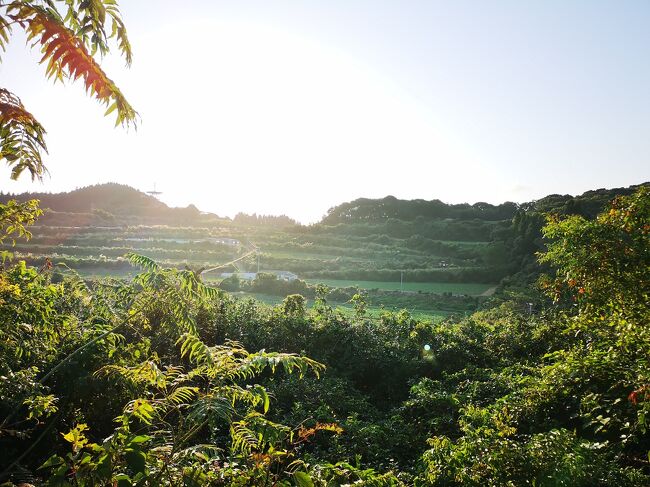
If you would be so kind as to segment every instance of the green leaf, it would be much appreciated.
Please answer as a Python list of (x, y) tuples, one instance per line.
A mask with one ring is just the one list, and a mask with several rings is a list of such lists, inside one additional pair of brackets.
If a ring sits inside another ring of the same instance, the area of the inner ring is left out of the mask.
[(116, 476), (115, 477), (114, 479), (117, 483), (117, 487), (132, 487), (133, 485), (129, 476), (125, 474), (120, 474)]
[(144, 472), (146, 463), (146, 456), (142, 451), (138, 450), (131, 449), (127, 449), (125, 453), (125, 458), (128, 465), (130, 469), (134, 472), (139, 473)]
[(310, 475), (305, 472), (294, 472), (293, 476), (297, 486), (300, 487), (314, 487), (314, 484), (310, 476)]
[(146, 435), (138, 435), (140, 436), (136, 436), (129, 441), (129, 445), (134, 445), (143, 443), (148, 441), (152, 438), (151, 437)]
[(270, 405), (270, 399), (268, 394), (266, 390), (263, 386), (256, 385), (255, 389), (256, 389), (257, 393), (262, 397), (263, 403), (263, 411), (265, 414), (268, 412)]
[(108, 454), (104, 454), (98, 459), (97, 464), (95, 469), (97, 473), (102, 476), (110, 476), (111, 470), (112, 469), (111, 460), (110, 456)]
[(42, 469), (60, 465), (64, 462), (63, 458), (57, 455), (52, 455), (49, 459), (38, 468)]
[(117, 109), (117, 103), (115, 102), (111, 104), (104, 114), (104, 116), (106, 116), (110, 115), (113, 111)]

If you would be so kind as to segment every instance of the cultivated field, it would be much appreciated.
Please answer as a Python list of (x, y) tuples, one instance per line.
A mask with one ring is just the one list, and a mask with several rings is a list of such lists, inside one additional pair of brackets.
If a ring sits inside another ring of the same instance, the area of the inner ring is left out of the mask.
[(309, 284), (323, 284), (329, 287), (335, 288), (342, 287), (358, 287), (361, 289), (375, 289), (391, 291), (419, 292), (463, 294), (473, 296), (477, 296), (482, 294), (494, 286), (490, 284), (464, 283), (439, 283), (432, 282), (428, 283), (412, 282), (391, 282), (373, 281), (353, 280), (319, 279), (305, 279)]

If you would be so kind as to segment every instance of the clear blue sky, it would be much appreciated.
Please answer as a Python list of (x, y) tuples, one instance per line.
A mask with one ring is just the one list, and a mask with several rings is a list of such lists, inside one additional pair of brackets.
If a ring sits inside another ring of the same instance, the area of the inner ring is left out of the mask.
[(601, 187), (625, 186), (650, 180), (650, 1), (247, 1), (127, 1), (122, 6), (135, 53), (134, 66), (127, 72), (115, 55), (102, 63), (144, 118), (138, 133), (115, 129), (80, 86), (54, 87), (42, 78), (42, 69), (17, 37), (0, 65), (0, 84), (16, 92), (48, 129), (50, 179), (41, 184), (3, 182), (4, 191), (40, 190), (57, 191), (114, 180), (147, 190), (156, 182), (165, 202), (174, 205), (196, 204), (200, 209), (231, 215), (237, 212), (284, 213), (305, 222), (317, 220), (330, 206), (359, 197), (438, 198), (448, 202), (527, 201), (552, 193), (577, 193)]

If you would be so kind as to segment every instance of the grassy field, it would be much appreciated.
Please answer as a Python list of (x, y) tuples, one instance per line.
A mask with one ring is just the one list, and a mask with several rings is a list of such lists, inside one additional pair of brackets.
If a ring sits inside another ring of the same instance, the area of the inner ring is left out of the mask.
[[(419, 320), (440, 322), (451, 314), (444, 311), (432, 310), (406, 309), (414, 318)], [(284, 298), (276, 296), (254, 293), (237, 292), (230, 294), (238, 298), (251, 298), (267, 305), (274, 306), (282, 302)], [(372, 318), (378, 319), (383, 312), (388, 311), (400, 311), (397, 309), (388, 309), (375, 306), (368, 306), (367, 311), (367, 315)], [(351, 305), (336, 303), (331, 303), (332, 307), (345, 315), (351, 315), (355, 312)], [(309, 299), (306, 301), (308, 309), (314, 305), (313, 300)]]
[[(405, 282), (402, 290), (414, 292), (420, 291), (425, 292), (440, 293), (450, 292), (453, 294), (464, 294), (476, 296), (481, 294), (494, 286), (490, 284), (462, 283), (427, 283)], [(330, 287), (357, 287), (364, 289), (400, 290), (400, 282), (362, 281), (351, 280), (305, 279), (309, 284), (323, 284)]]
[[(463, 283), (403, 283), (403, 290), (409, 292), (415, 292), (420, 291), (440, 294), (446, 292), (450, 292), (453, 294), (464, 294), (472, 296), (478, 296), (492, 288), (494, 286), (487, 284)], [(400, 282), (365, 281), (324, 279), (305, 279), (310, 284), (323, 284), (332, 288), (341, 287), (358, 287), (362, 289), (375, 289), (393, 291), (400, 290)], [(82, 277), (91, 278), (103, 278), (108, 277), (123, 278), (130, 279), (140, 271), (134, 268), (132, 271), (122, 271), (97, 268), (98, 269), (83, 269), (78, 271)], [(223, 280), (221, 277), (213, 275), (206, 275), (203, 280), (213, 286), (217, 285)], [(270, 303), (271, 304), (277, 304), (281, 299), (277, 298), (279, 301)]]

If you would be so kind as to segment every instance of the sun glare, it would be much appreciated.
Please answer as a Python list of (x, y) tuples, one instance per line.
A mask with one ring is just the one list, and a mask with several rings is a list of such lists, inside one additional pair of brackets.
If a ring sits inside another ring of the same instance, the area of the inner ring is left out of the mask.
[[(196, 205), (199, 209), (230, 217), (239, 212), (287, 215), (303, 222), (315, 222), (333, 205), (360, 197), (434, 197), (451, 202), (489, 200), (496, 187), (509, 184), (505, 175), (482, 168), (471, 146), (446, 127), (445, 120), (433, 113), (389, 76), (345, 52), (308, 37), (259, 23), (205, 20), (161, 25), (133, 36), (132, 42), (137, 46), (137, 62), (127, 71), (118, 57), (108, 57), (102, 65), (117, 78), (143, 119), (136, 133), (112, 129), (112, 120), (99, 118), (94, 100), (79, 96), (79, 84), (54, 87), (43, 81), (43, 87), (27, 101), (32, 105), (49, 107), (39, 114), (48, 128), (51, 154), (49, 167), (56, 168), (49, 186), (69, 191), (72, 179), (79, 186), (115, 180), (149, 190), (155, 181), (165, 203), (174, 206)], [(28, 64), (23, 51), (15, 50), (9, 53), (8, 73), (14, 72), (12, 61), (38, 79), (40, 70), (33, 52)], [(22, 180), (9, 190), (43, 190)], [(463, 180), (462, 191), (449, 182)], [(92, 165), (80, 154), (93, 154)]]
[[(327, 201), (340, 201), (360, 196), (384, 196), (394, 189), (396, 179), (409, 181), (425, 193), (438, 194), (425, 186), (436, 186), (457, 171), (460, 154), (428, 115), (419, 111), (414, 103), (386, 79), (342, 53), (308, 39), (255, 24), (204, 22), (184, 25), (181, 29), (182, 42), (170, 31), (156, 31), (137, 41), (142, 50), (137, 70), (139, 86), (133, 96), (142, 104), (143, 128), (139, 145), (150, 157), (171, 163), (157, 169), (157, 181), (165, 190), (165, 199), (174, 204), (194, 203), (200, 208), (228, 214), (238, 211), (288, 214), (303, 221), (316, 221), (327, 209)], [(194, 168), (191, 174), (179, 174), (177, 161), (190, 161), (181, 165)]]

